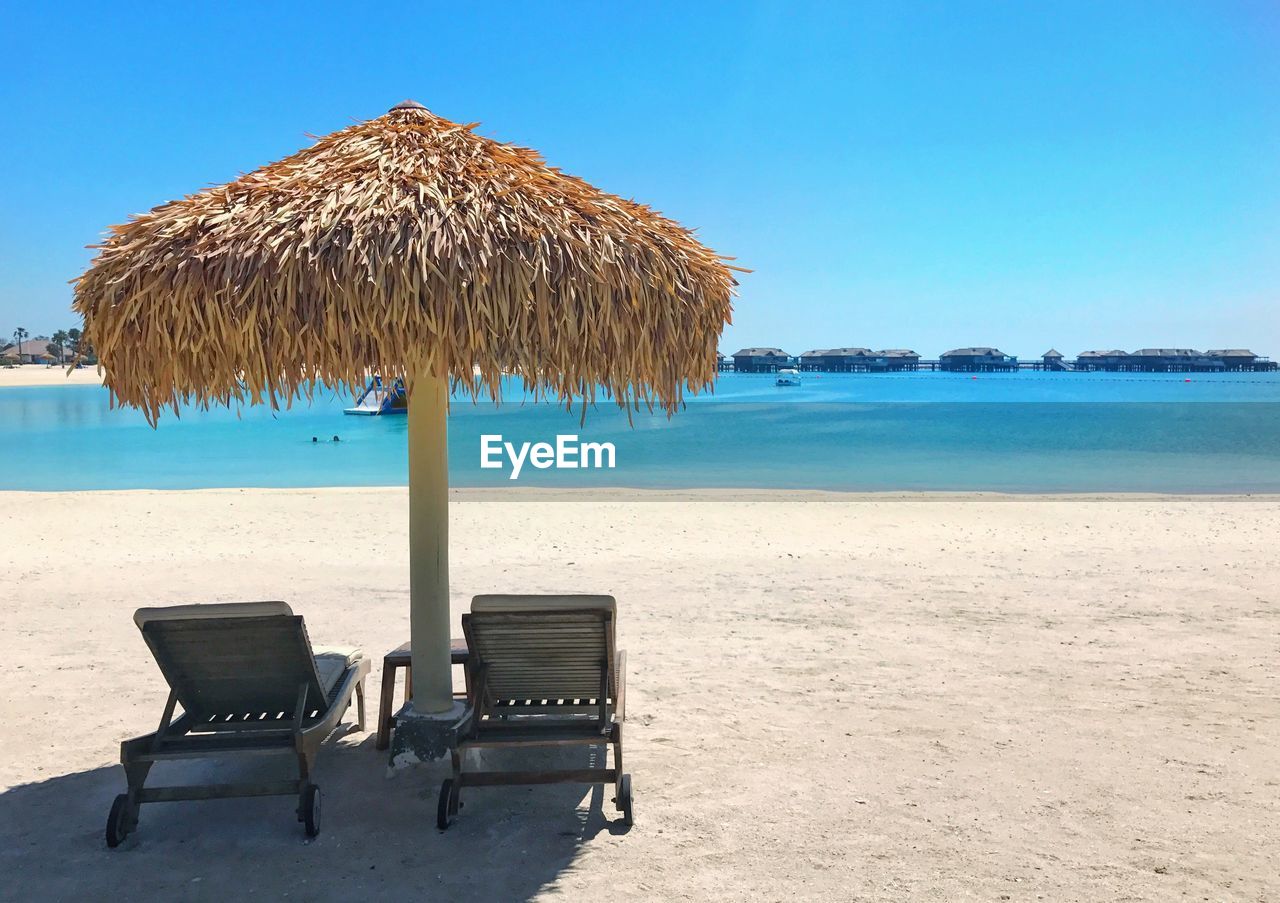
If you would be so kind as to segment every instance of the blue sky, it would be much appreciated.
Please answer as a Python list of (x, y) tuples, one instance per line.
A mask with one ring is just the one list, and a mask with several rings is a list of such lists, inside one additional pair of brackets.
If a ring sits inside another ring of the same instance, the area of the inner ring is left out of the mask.
[(1247, 346), (1280, 358), (1280, 6), (1267, 2), (982, 3), (502, 4), (267, 4), (43, 5), (5, 1), (0, 70), (4, 133), (0, 146), (0, 334), (20, 325), (38, 333), (69, 324), (70, 280), (84, 268), (104, 227), (178, 195), (230, 179), (409, 96), (492, 137), (538, 148), (550, 161), (615, 193), (640, 199), (697, 229), (705, 242), (749, 267), (722, 349), (773, 344), (793, 353), (825, 346), (913, 347), (929, 356), (958, 345), (994, 345), (1025, 357), (1057, 349)]

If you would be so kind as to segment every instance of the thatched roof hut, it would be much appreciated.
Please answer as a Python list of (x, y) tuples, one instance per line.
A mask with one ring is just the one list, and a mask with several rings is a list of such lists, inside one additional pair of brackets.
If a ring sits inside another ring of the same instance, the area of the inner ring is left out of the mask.
[(407, 101), (378, 118), (345, 128), (276, 163), (154, 209), (112, 229), (89, 270), (76, 282), (74, 303), (116, 398), (156, 417), (161, 407), (185, 400), (274, 402), (318, 382), (361, 388), (372, 368), (387, 378), (409, 377), (417, 370), (460, 377), (462, 391), (477, 392), (472, 372), (495, 394), (502, 372), (519, 373), (531, 389), (563, 400), (600, 386), (621, 403), (652, 400), (669, 411), (678, 407), (684, 386), (704, 387), (714, 379), (716, 342), (731, 313), (732, 269), (682, 226), (641, 204), (606, 193), (545, 163), (536, 151), (497, 142)]

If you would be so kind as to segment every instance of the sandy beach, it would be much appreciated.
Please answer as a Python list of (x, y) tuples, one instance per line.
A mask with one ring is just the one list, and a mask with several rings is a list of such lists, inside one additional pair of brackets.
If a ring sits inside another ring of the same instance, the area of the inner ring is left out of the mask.
[(59, 366), (50, 367), (42, 364), (29, 364), (13, 367), (0, 367), (0, 388), (75, 385), (101, 385), (102, 376), (97, 367), (88, 365), (70, 372), (65, 367)]
[[(109, 853), (101, 836), (109, 803), (125, 784), (117, 762), (119, 740), (155, 728), (166, 687), (130, 617), (139, 604), (283, 598), (305, 616), (315, 644), (357, 644), (376, 659), (368, 694), (374, 703), (382, 653), (407, 639), (406, 490), (378, 490), (0, 493), (0, 639), (7, 651), (0, 759), (0, 896), (4, 899), (336, 899), (911, 900), (1274, 900), (1280, 898), (1280, 697), (1275, 668), (1280, 626), (1280, 499), (672, 493), (502, 496), (455, 492), (451, 562), (455, 620), (475, 592), (612, 592), (629, 661), (627, 750), (636, 793), (636, 825), (626, 834), (602, 793), (562, 787), (469, 790), (459, 822), (444, 835), (433, 827), (438, 767), (389, 772), (369, 733), (335, 737), (318, 770), (326, 804), (322, 836), (305, 844), (288, 798), (147, 806), (127, 847)], [(227, 767), (190, 765), (195, 772), (227, 774)]]

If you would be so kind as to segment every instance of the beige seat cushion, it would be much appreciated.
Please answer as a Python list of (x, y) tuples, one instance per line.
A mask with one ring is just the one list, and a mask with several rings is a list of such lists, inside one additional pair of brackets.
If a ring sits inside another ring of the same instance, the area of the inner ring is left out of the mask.
[(562, 595), (541, 595), (489, 594), (472, 597), (471, 612), (522, 612), (558, 610), (589, 611), (603, 610), (616, 614), (616, 602), (613, 596), (605, 595), (568, 594)]
[(313, 651), (316, 665), (322, 688), (327, 696), (332, 692), (348, 668), (352, 666), (362, 659), (363, 655), (360, 650), (347, 648), (324, 648)]
[(147, 622), (155, 620), (187, 620), (208, 618), (255, 617), (279, 615), (291, 616), (293, 614), (288, 604), (282, 601), (192, 604), (158, 607), (139, 608), (134, 615), (135, 624), (141, 629)]

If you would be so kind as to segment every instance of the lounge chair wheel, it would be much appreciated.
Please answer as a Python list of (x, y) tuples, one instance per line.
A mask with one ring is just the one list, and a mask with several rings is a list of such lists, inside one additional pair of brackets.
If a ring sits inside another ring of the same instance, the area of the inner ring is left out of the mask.
[(315, 838), (320, 832), (321, 800), (319, 789), (317, 785), (309, 783), (302, 790), (300, 801), (299, 819), (303, 821), (306, 837)]
[(460, 789), (455, 779), (449, 778), (442, 783), (439, 794), (437, 814), (437, 825), (440, 830), (446, 830), (455, 819), (461, 804), (459, 800), (460, 794)]
[(119, 794), (114, 800), (110, 809), (105, 832), (106, 843), (109, 848), (116, 848), (125, 838), (129, 832), (129, 800), (127, 794)]
[(619, 780), (615, 802), (618, 809), (622, 812), (625, 825), (631, 826), (633, 822), (631, 779), (630, 774), (623, 774)]

